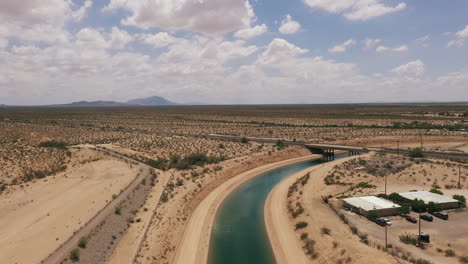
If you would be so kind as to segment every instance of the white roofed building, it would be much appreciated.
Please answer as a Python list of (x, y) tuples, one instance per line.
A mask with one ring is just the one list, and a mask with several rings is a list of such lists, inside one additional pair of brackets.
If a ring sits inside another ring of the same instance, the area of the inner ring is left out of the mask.
[(456, 200), (450, 197), (434, 193), (427, 191), (411, 191), (413, 192), (409, 192), (399, 193), (400, 196), (409, 201), (415, 200), (416, 199), (424, 201), (427, 205), (429, 202), (433, 202), (441, 205), (443, 209), (447, 209), (458, 208), (459, 204), (458, 200)]
[(395, 215), (399, 213), (401, 207), (397, 204), (396, 204), (391, 201), (381, 198), (374, 196), (363, 196), (365, 197), (360, 197), (346, 198), (342, 200), (345, 202), (345, 207), (346, 207), (357, 213), (361, 215), (367, 216), (369, 212), (373, 211), (377, 213), (378, 216), (384, 216)]

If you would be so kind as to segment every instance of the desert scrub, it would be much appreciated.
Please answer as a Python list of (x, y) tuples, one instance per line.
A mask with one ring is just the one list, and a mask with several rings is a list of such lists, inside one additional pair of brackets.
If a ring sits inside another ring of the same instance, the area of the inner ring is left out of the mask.
[(326, 235), (330, 235), (331, 234), (331, 230), (330, 229), (326, 227), (322, 227), (321, 232), (322, 234)]
[(87, 245), (88, 240), (87, 239), (86, 237), (81, 237), (78, 243), (78, 246), (83, 249), (85, 249)]
[(80, 260), (80, 250), (77, 248), (76, 248), (72, 250), (70, 254), (70, 259), (74, 262), (76, 262)]
[(67, 144), (64, 142), (57, 141), (51, 140), (53, 141), (44, 141), (38, 144), (40, 145), (37, 146), (41, 147), (45, 147), (61, 149), (65, 149), (67, 148)]
[(302, 229), (308, 226), (308, 223), (303, 221), (301, 221), (295, 224), (295, 226), (296, 230), (301, 229)]

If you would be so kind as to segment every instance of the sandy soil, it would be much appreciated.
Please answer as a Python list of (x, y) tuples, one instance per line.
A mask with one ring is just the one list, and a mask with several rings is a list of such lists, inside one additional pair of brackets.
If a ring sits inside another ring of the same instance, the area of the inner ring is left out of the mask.
[(160, 202), (161, 195), (166, 185), (170, 178), (172, 173), (166, 172), (158, 171), (158, 177), (155, 186), (150, 191), (148, 198), (143, 206), (137, 213), (134, 218), (142, 220), (139, 222), (133, 223), (128, 229), (113, 252), (107, 263), (112, 264), (122, 264), (133, 263), (137, 254), (146, 235), (148, 228)]
[(192, 214), (186, 227), (182, 238), (177, 248), (174, 263), (179, 263), (183, 264), (188, 263), (206, 263), (208, 259), (208, 253), (211, 230), (215, 214), (217, 209), (221, 203), (230, 192), (247, 180), (267, 171), (289, 164), (319, 157), (316, 155), (309, 155), (311, 156), (302, 157), (278, 162), (262, 166), (238, 175), (222, 184), (209, 194), (200, 204)]
[(2, 213), (0, 217), (0, 263), (38, 263), (63, 243), (111, 200), (113, 194), (117, 194), (130, 183), (138, 173), (140, 168), (112, 158), (107, 158), (77, 166), (55, 176), (39, 180), (34, 183), (0, 197), (0, 209)]
[[(268, 197), (265, 207), (265, 219), (268, 232), (273, 249), (275, 253), (275, 257), (278, 263), (339, 263), (340, 260), (344, 263), (397, 263), (393, 258), (386, 254), (370, 247), (360, 242), (356, 236), (352, 234), (348, 227), (341, 222), (336, 215), (323, 201), (321, 196), (324, 186), (323, 179), (331, 168), (337, 164), (352, 158), (352, 157), (320, 165), (304, 170), (285, 179), (275, 187)], [(302, 201), (305, 211), (305, 215), (294, 219), (290, 216), (287, 206), (287, 195), (289, 187), (299, 178), (305, 175), (308, 171), (312, 173), (309, 182), (304, 186), (303, 193), (304, 196)], [(295, 231), (294, 224), (300, 220), (308, 223), (307, 228), (302, 229), (300, 233), (308, 233), (309, 237), (316, 242), (315, 247), (318, 254), (317, 258), (313, 260), (308, 256), (303, 251), (299, 233)], [(323, 227), (327, 227), (331, 229), (331, 235), (326, 235), (320, 234)], [(333, 242), (338, 242), (337, 246), (333, 246)]]

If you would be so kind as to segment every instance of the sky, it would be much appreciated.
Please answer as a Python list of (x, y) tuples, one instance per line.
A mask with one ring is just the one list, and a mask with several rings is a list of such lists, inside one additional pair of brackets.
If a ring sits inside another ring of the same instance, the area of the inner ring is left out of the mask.
[(0, 104), (15, 105), (33, 105), (67, 103), (84, 100), (106, 100), (125, 101), (135, 98), (158, 96), (180, 103), (233, 104), (353, 103), (388, 102), (468, 101), (468, 1), (460, 0), (192, 0), (0, 0)]

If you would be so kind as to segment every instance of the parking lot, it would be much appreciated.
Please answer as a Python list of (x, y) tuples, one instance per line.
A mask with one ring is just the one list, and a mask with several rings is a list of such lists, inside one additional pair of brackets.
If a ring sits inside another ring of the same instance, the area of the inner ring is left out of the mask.
[[(435, 263), (459, 263), (457, 259), (453, 257), (445, 257), (445, 253), (436, 251), (439, 249), (444, 250), (451, 249), (459, 256), (464, 255), (468, 255), (468, 210), (466, 209), (457, 212), (453, 210), (446, 211), (449, 215), (449, 220), (443, 220), (434, 216), (433, 223), (421, 219), (421, 231), (430, 235), (431, 242), (427, 246), (426, 250), (422, 250), (412, 245), (408, 245), (399, 241), (399, 235), (406, 233), (418, 235), (418, 223), (412, 223), (400, 216), (396, 216), (384, 217), (391, 221), (392, 225), (387, 227), (388, 244), (392, 244), (394, 246), (398, 246), (409, 252), (416, 257), (430, 260)], [(357, 227), (360, 232), (368, 234), (369, 240), (379, 242), (383, 245), (385, 238), (385, 228), (375, 223), (370, 221), (364, 217), (350, 212), (344, 211), (351, 224)], [(412, 212), (410, 215), (418, 220), (418, 214)]]

